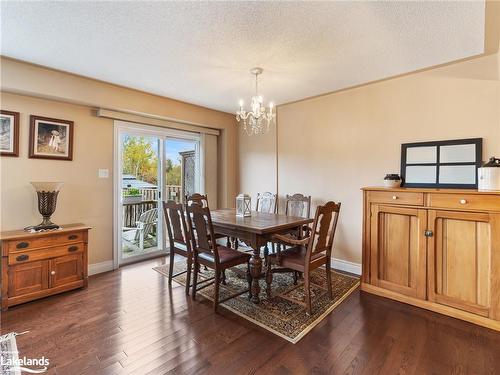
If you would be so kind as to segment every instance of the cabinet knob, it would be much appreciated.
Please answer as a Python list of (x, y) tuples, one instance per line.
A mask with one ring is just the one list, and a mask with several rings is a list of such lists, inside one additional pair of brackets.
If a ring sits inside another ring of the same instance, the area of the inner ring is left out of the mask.
[(462, 199), (458, 202), (461, 204), (465, 204), (468, 202), (466, 201), (468, 200)]
[(56, 274), (56, 271), (52, 270), (54, 271), (50, 271), (52, 272), (49, 274), (54, 275)]
[(398, 197), (395, 195), (393, 195), (392, 198), (393, 200), (397, 200)]

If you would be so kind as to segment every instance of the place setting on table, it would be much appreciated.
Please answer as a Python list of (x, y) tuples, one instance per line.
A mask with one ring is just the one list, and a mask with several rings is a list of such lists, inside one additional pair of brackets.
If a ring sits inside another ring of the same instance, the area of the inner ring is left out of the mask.
[(169, 279), (169, 286), (173, 281), (184, 286), (186, 293), (195, 299), (200, 295), (212, 302), (216, 312), (220, 306), (293, 343), (297, 342), (302, 338), (359, 286), (359, 277), (331, 270), (330, 260), (341, 204), (333, 202), (317, 205), (315, 215), (311, 218), (311, 197), (301, 194), (285, 195), (284, 213), (278, 214), (277, 194), (266, 192), (257, 194), (255, 207), (252, 211), (251, 196), (242, 193), (236, 197), (236, 208), (210, 209), (207, 196), (198, 194), (186, 197), (184, 205), (173, 201), (164, 202), (164, 215), (170, 248), (169, 263), (152, 268)]

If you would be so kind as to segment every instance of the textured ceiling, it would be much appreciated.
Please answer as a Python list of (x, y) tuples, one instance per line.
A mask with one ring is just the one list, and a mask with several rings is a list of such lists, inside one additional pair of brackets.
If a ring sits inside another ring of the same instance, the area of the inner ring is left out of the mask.
[(1, 1), (1, 54), (7, 56), (229, 112), (235, 111), (239, 98), (249, 99), (253, 92), (253, 79), (248, 70), (256, 65), (265, 69), (261, 77), (260, 90), (266, 102), (271, 100), (278, 104), (333, 91), (482, 53), (484, 42), (484, 2), (257, 2), (9, 2)]

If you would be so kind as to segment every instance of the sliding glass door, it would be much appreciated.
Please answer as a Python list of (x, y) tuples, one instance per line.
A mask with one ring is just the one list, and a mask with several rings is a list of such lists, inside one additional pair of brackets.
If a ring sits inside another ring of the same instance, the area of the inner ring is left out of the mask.
[(115, 161), (117, 173), (115, 180), (115, 244), (115, 264), (119, 265), (168, 253), (168, 249), (163, 222), (162, 200), (173, 200), (182, 204), (185, 196), (197, 192), (202, 192), (200, 161), (200, 135), (196, 133), (179, 132), (174, 130), (117, 122), (115, 133), (116, 152)]

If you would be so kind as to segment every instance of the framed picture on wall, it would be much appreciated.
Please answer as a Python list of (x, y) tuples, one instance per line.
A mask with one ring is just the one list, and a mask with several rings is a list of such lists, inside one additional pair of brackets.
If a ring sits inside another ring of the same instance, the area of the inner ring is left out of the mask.
[(4, 110), (0, 110), (0, 156), (10, 156), (19, 157), (19, 122), (20, 114), (17, 112), (8, 111)]
[(29, 154), (30, 158), (50, 159), (59, 160), (72, 160), (73, 146), (73, 121), (63, 120), (32, 115), (31, 114), (30, 119)]
[(477, 188), (478, 182), (478, 169), (481, 165), (482, 159), (482, 138), (473, 138), (469, 139), (463, 139), (439, 141), (401, 144), (401, 175), (403, 179), (403, 186), (410, 187), (457, 188)]

